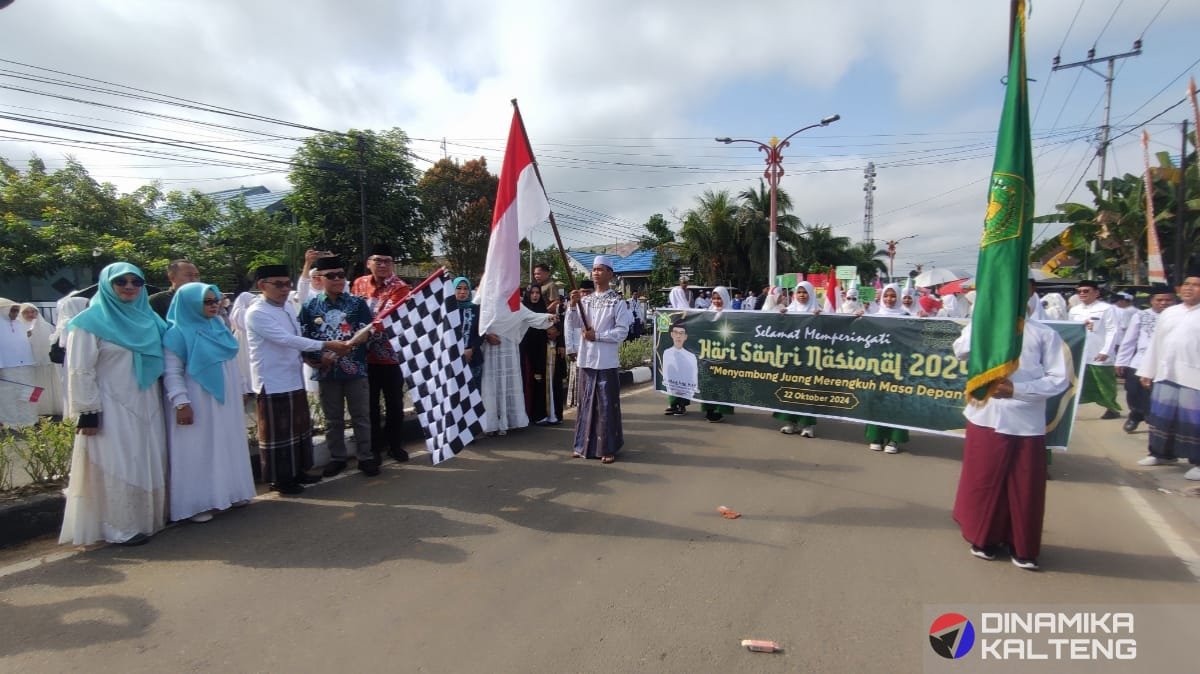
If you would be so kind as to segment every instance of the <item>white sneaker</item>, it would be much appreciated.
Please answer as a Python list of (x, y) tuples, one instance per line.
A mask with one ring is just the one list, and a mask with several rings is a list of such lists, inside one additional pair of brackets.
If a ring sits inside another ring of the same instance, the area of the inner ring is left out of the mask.
[(794, 423), (789, 423), (780, 428), (781, 433), (790, 435), (796, 433), (796, 427)]
[(1184, 477), (1189, 480), (1196, 481), (1200, 481), (1200, 466), (1195, 466), (1190, 469), (1185, 473)]
[(1168, 465), (1177, 462), (1178, 458), (1168, 459), (1162, 458), (1152, 455), (1148, 455), (1137, 462), (1138, 465), (1143, 466), (1151, 466)]
[(900, 452), (899, 447), (893, 442), (888, 442), (885, 446), (883, 451), (887, 454), (896, 454)]
[(189, 520), (196, 523), (203, 523), (211, 521), (213, 519), (213, 515), (207, 512), (203, 512), (193, 516)]
[(808, 426), (801, 429), (800, 433), (801, 437), (810, 438), (814, 438), (815, 434), (811, 426)]
[(876, 451), (883, 451), (883, 445), (879, 443), (869, 443), (869, 449)]

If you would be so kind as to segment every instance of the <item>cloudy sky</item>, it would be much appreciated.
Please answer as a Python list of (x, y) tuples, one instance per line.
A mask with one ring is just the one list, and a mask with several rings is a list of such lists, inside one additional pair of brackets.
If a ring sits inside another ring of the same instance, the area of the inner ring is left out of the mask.
[[(73, 154), (97, 177), (128, 191), (156, 179), (166, 188), (211, 191), (248, 184), (287, 189), (285, 161), (309, 127), (329, 130), (400, 127), (413, 138), (412, 151), (425, 160), (484, 157), (498, 171), (514, 98), (518, 99), (568, 246), (630, 240), (652, 213), (681, 214), (707, 189), (739, 191), (756, 186), (764, 164), (754, 147), (716, 144), (714, 136), (769, 140), (837, 113), (842, 121), (798, 135), (785, 152), (783, 184), (802, 219), (858, 240), (863, 237), (863, 168), (876, 163), (875, 239), (900, 239), (897, 274), (917, 264), (974, 268), (1005, 74), (1008, 0), (673, 1), (563, 0), (497, 2), (364, 0), (16, 0), (0, 14), (0, 125), (0, 156), (19, 166), (34, 152), (55, 169)], [(1103, 117), (1104, 78), (1080, 68), (1051, 72), (1051, 60), (1060, 52), (1063, 63), (1127, 52), (1140, 36), (1143, 55), (1118, 61), (1112, 108), (1114, 142), (1107, 173), (1141, 173), (1140, 125), (1181, 101), (1190, 75), (1200, 74), (1200, 2), (1173, 0), (1034, 0), (1027, 32), (1039, 214), (1061, 201), (1086, 199), (1081, 180), (1096, 178), (1095, 139)], [(72, 78), (81, 76), (279, 120), (293, 125), (226, 116), (103, 91), (112, 85)], [(1179, 152), (1178, 123), (1192, 115), (1186, 103), (1149, 122), (1153, 151)], [(223, 154), (90, 134), (63, 124), (205, 143)], [(536, 238), (545, 246), (551, 237), (545, 226)], [(47, 77), (92, 89), (44, 81)]]

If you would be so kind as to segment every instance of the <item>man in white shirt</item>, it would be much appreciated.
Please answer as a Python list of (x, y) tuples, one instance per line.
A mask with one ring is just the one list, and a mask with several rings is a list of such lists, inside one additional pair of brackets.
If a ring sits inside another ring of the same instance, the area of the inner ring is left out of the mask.
[(311, 422), (301, 365), (302, 352), (328, 351), (339, 356), (348, 355), (352, 347), (346, 341), (323, 341), (302, 337), (300, 325), (292, 303), (288, 301), (292, 283), (287, 267), (283, 265), (264, 265), (255, 271), (256, 285), (263, 295), (245, 312), (253, 389), (257, 395), (258, 437), (264, 479), (269, 481), (273, 490), (285, 495), (296, 495), (305, 491), (302, 485), (320, 481), (319, 477), (310, 476), (307, 471), (313, 464)]
[(687, 337), (686, 326), (681, 322), (675, 322), (668, 331), (674, 345), (664, 350), (662, 357), (662, 380), (668, 394), (669, 406), (665, 412), (668, 416), (685, 414), (691, 398), (698, 394), (698, 361), (696, 356), (684, 348)]
[(1087, 334), (1084, 352), (1085, 372), (1078, 403), (1095, 402), (1106, 409), (1101, 419), (1119, 419), (1121, 408), (1116, 399), (1116, 377), (1114, 369), (1118, 323), (1115, 308), (1100, 299), (1099, 285), (1094, 281), (1084, 280), (1077, 285), (1077, 296), (1080, 302), (1070, 310), (1069, 320), (1085, 323)]
[(1175, 302), (1174, 293), (1165, 285), (1157, 285), (1151, 289), (1150, 308), (1135, 312), (1123, 332), (1123, 337), (1117, 352), (1117, 374), (1123, 377), (1127, 405), (1131, 409), (1123, 428), (1126, 433), (1133, 433), (1144, 419), (1149, 408), (1150, 396), (1149, 390), (1142, 386), (1136, 374), (1144, 359), (1144, 355), (1152, 340), (1159, 314)]
[(669, 305), (671, 309), (685, 310), (691, 308), (690, 298), (687, 289), (689, 278), (686, 276), (680, 276), (678, 285), (672, 289), (669, 295)]
[(610, 286), (613, 272), (608, 256), (600, 255), (593, 260), (592, 278), (596, 287), (595, 293), (585, 298), (579, 290), (572, 292), (567, 317), (567, 327), (582, 328), (578, 357), (579, 377), (579, 398), (573, 456), (577, 458), (599, 458), (604, 463), (612, 463), (624, 443), (619, 395), (618, 346), (625, 338), (632, 323), (632, 316), (626, 303)]
[(1184, 474), (1188, 480), (1200, 480), (1200, 266), (1189, 271), (1178, 291), (1181, 303), (1166, 309), (1159, 315), (1153, 338), (1138, 372), (1142, 385), (1151, 389), (1151, 400), (1147, 422), (1150, 426), (1149, 455), (1138, 462), (1142, 466), (1172, 464), (1179, 458), (1187, 458), (1192, 467)]
[(757, 297), (753, 290), (748, 290), (745, 299), (743, 300), (742, 307), (743, 310), (755, 310)]
[[(1045, 437), (1047, 400), (1063, 392), (1069, 385), (1069, 371), (1064, 354), (1063, 341), (1054, 330), (1033, 319), (1034, 309), (1041, 300), (1031, 292), (1017, 371), (995, 384), (988, 399), (981, 404), (968, 403), (964, 411), (967, 423), (961, 472), (953, 513), (973, 555), (986, 560), (994, 559), (1002, 546), (1008, 546), (1015, 566), (1036, 571), (1043, 526), (1047, 469)], [(969, 357), (972, 325), (967, 325), (953, 346), (955, 355), (964, 361)]]

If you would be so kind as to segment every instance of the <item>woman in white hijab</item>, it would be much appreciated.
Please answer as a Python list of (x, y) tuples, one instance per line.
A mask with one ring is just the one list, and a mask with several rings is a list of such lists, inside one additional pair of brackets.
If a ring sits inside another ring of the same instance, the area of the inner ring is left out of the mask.
[(1045, 307), (1046, 320), (1068, 320), (1069, 311), (1066, 301), (1060, 293), (1052, 292), (1042, 297)]
[(33, 353), (34, 363), (33, 376), (35, 385), (44, 389), (36, 404), (36, 411), (39, 416), (61, 416), (63, 412), (62, 395), (60, 388), (60, 375), (57, 367), (50, 359), (49, 353), (54, 327), (42, 317), (40, 310), (34, 304), (26, 303), (21, 305), (20, 317), (27, 330)]
[[(900, 445), (909, 441), (908, 430), (873, 424), (867, 424), (865, 428), (865, 435), (868, 442), (869, 449), (876, 451), (883, 451), (888, 454), (896, 454), (900, 452)], [(901, 317), (909, 316), (899, 301), (900, 287), (893, 283), (885, 286), (882, 291), (878, 308), (873, 315), (881, 317)]]
[[(717, 286), (711, 291), (710, 304), (706, 311), (716, 312), (712, 320), (718, 320), (724, 310), (733, 308), (728, 289), (723, 286)], [(712, 403), (702, 403), (700, 409), (706, 413), (706, 419), (711, 423), (720, 423), (726, 414), (732, 415), (734, 411), (733, 407), (729, 405)]]
[[(818, 303), (813, 285), (806, 281), (802, 281), (796, 287), (792, 302), (788, 305), (786, 312), (790, 314), (807, 314), (818, 315), (822, 312)], [(780, 429), (781, 433), (790, 435), (798, 432), (801, 437), (811, 438), (815, 437), (814, 428), (816, 424), (816, 419), (810, 416), (775, 412), (772, 417), (786, 423)]]

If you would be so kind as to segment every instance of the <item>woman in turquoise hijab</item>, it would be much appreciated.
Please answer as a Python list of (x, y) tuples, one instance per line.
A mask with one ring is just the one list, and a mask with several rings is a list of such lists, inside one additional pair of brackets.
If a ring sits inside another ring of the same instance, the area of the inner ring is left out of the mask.
[(194, 282), (181, 286), (174, 295), (167, 313), (168, 328), (163, 338), (165, 366), (163, 381), (167, 406), (167, 437), (170, 460), (169, 490), (170, 515), (173, 520), (191, 519), (194, 523), (212, 520), (212, 511), (248, 504), (255, 495), (242, 403), (244, 385), (237, 361), (239, 343), (219, 316), (222, 295), (216, 285)]
[(89, 544), (100, 540), (130, 545), (141, 544), (164, 526), (166, 505), (166, 442), (159, 377), (163, 371), (164, 360), (161, 340), (165, 324), (149, 307), (143, 272), (132, 264), (121, 262), (108, 265), (99, 274), (98, 290), (87, 308), (70, 320), (67, 327), (67, 387), (68, 415), (76, 420), (77, 428), (60, 543)]

